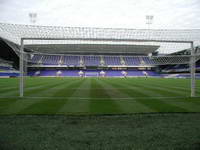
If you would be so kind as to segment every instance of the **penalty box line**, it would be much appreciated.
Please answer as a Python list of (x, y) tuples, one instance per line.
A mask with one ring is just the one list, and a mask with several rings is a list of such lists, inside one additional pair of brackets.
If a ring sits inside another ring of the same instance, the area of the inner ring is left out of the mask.
[[(97, 98), (87, 97), (55, 97), (43, 96), (45, 97), (39, 96), (25, 96), (21, 98), (22, 97), (14, 96), (0, 96), (0, 100), (6, 98), (13, 98), (17, 99), (16, 98), (20, 100), (21, 99), (34, 99), (39, 100), (43, 99), (58, 100), (64, 100), (62, 99), (69, 100), (69, 99), (76, 100), (103, 100), (110, 101), (117, 100), (115, 101), (120, 100), (129, 100), (146, 99), (153, 99), (157, 100), (162, 99), (169, 99), (167, 100), (175, 99), (179, 99), (192, 98), (188, 96), (189, 97), (181, 97), (183, 96), (177, 97), (148, 97), (150, 96), (146, 97), (120, 97), (122, 98), (116, 97), (106, 97), (102, 98), (101, 96), (101, 98), (95, 97)], [(200, 96), (198, 96), (192, 99), (200, 98)]]

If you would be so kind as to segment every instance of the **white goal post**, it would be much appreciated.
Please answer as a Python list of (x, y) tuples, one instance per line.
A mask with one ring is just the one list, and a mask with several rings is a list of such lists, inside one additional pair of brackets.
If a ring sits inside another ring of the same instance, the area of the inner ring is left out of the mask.
[(195, 82), (195, 62), (196, 58), (194, 46), (194, 42), (193, 41), (169, 40), (165, 40), (141, 39), (112, 39), (94, 38), (27, 38), (25, 37), (20, 39), (21, 40), (20, 49), (20, 66), (19, 64), (20, 72), (20, 88), (19, 93), (20, 91), (20, 97), (23, 97), (24, 95), (24, 42), (28, 40), (56, 40), (54, 41), (61, 40), (74, 40), (91, 41), (98, 41), (115, 42), (147, 42), (172, 43), (177, 43), (190, 44), (191, 51), (190, 60), (190, 65), (191, 83), (191, 97), (195, 97), (195, 91), (196, 87)]

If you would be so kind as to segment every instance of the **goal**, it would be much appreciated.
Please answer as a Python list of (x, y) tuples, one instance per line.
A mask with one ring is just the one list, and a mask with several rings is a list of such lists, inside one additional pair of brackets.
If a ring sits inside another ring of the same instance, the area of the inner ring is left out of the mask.
[[(152, 65), (159, 65), (180, 64), (188, 64), (190, 65), (190, 69), (191, 89), (191, 97), (195, 97), (195, 91), (196, 87), (195, 82), (195, 63), (198, 57), (195, 52), (194, 43), (193, 41), (181, 40), (168, 40), (160, 39), (162, 40), (154, 39), (128, 39), (127, 41), (135, 43), (139, 43), (138, 45), (142, 44), (147, 43), (150, 45), (154, 45), (156, 44), (160, 45), (157, 47), (161, 47), (162, 45), (169, 46), (174, 46), (173, 48), (178, 48), (175, 46), (180, 45), (185, 46), (187, 47), (184, 47), (190, 50), (190, 55), (167, 55), (147, 56), (142, 56), (138, 55), (133, 57), (137, 58), (141, 63), (141, 67), (149, 67)], [(30, 42), (37, 41), (49, 41), (47, 42), (54, 41), (73, 41), (73, 40), (77, 41), (77, 40), (78, 39), (56, 38), (21, 38), (20, 51), (20, 97), (23, 97), (24, 93), (24, 43), (27, 41), (32, 41)], [(88, 77), (96, 77), (100, 74), (97, 72), (85, 72), (85, 76)], [(115, 41), (116, 42), (122, 42), (117, 39), (110, 39), (112, 40), (106, 39), (98, 39), (98, 42), (111, 42)], [(90, 41), (89, 45), (93, 47), (93, 41), (97, 41), (97, 39), (90, 39), (80, 38), (78, 41), (86, 41), (84, 40)], [(129, 44), (126, 48), (124, 53), (125, 53), (129, 54), (126, 51)], [(126, 41), (126, 39), (121, 39), (122, 41)], [(148, 59), (145, 63), (145, 58)], [(115, 65), (112, 67), (116, 67)], [(120, 48), (120, 45), (116, 45), (119, 46)], [(113, 66), (108, 66), (111, 67)]]
[[(27, 62), (31, 63), (32, 59), (30, 59), (28, 53), (31, 52), (42, 56), (36, 61), (35, 68), (44, 67), (44, 60), (48, 68), (64, 69), (69, 68), (78, 68), (82, 69), (88, 66), (87, 60), (91, 66), (95, 65), (102, 69), (107, 68), (114, 70), (112, 73), (117, 76), (120, 74), (115, 70), (132, 69), (132, 71), (128, 72), (128, 77), (132, 74), (140, 74), (144, 69), (148, 70), (149, 68), (160, 69), (166, 65), (180, 65), (184, 64), (189, 65), (190, 85), (190, 97), (196, 97), (195, 67), (196, 69), (195, 63), (199, 58), (199, 54), (195, 51), (197, 46), (200, 45), (200, 30), (166, 30), (128, 29), (100, 28), (90, 28), (68, 27), (33, 26), (25, 25), (4, 24), (0, 24), (0, 32), (4, 39), (13, 49), (19, 56), (20, 60), (20, 97), (24, 97), (24, 79), (27, 66)], [(85, 76), (98, 76), (99, 72), (86, 72)], [(54, 56), (53, 62), (58, 62), (58, 65), (48, 61), (54, 55), (61, 55), (58, 57)], [(135, 67), (142, 71), (134, 72)], [(77, 76), (78, 72), (70, 72)], [(91, 53), (98, 56), (89, 56)], [(83, 56), (76, 57), (79, 53)], [(50, 55), (47, 57), (43, 57), (42, 55)], [(117, 55), (117, 58), (113, 58), (113, 55)], [(62, 75), (65, 75), (65, 71), (62, 71)], [(108, 76), (113, 74), (108, 72)], [(83, 54), (88, 54), (88, 56), (84, 56)], [(162, 66), (158, 68), (154, 66)], [(62, 53), (67, 53), (67, 57), (66, 55)], [(188, 53), (183, 53), (184, 51)]]

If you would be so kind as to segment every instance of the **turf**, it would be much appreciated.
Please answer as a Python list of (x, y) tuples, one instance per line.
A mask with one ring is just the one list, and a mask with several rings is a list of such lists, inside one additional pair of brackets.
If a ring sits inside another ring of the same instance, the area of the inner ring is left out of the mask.
[(162, 114), (154, 113), (156, 114), (137, 114), (133, 115), (107, 116), (72, 116), (62, 115), (40, 116), (42, 115), (34, 116), (26, 116), (22, 115), (14, 116), (0, 116), (0, 149), (3, 150), (75, 150), (140, 150), (200, 150), (200, 120), (199, 113), (190, 113), (178, 114), (174, 113)]
[[(10, 79), (0, 79), (0, 149), (5, 150), (19, 150), (23, 149), (28, 150), (43, 150), (45, 149), (52, 150), (97, 149), (111, 149), (115, 150), (122, 149), (136, 149), (169, 150), (173, 149), (180, 150), (195, 150), (200, 149), (200, 97), (190, 98), (190, 79), (166, 79), (144, 78), (49, 78), (26, 78), (25, 83), (25, 94), (24, 98), (19, 98), (19, 78), (12, 78)], [(200, 96), (200, 80), (197, 80), (197, 96)]]
[[(7, 79), (0, 79), (0, 114), (117, 114), (138, 113), (161, 112), (200, 112), (200, 98), (190, 98), (190, 79), (167, 79), (145, 78), (69, 78), (63, 77), (65, 78), (26, 78), (25, 83), (25, 98), (18, 98), (19, 92), (19, 78)], [(197, 96), (200, 96), (200, 80), (197, 80)]]

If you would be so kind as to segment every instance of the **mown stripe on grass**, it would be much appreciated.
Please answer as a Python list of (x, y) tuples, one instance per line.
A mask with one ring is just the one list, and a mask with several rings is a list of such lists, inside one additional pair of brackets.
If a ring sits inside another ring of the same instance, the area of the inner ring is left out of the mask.
[[(71, 96), (72, 97), (74, 97), (72, 99), (69, 97), (66, 102), (60, 109), (57, 113), (60, 114), (71, 113), (75, 114), (73, 113), (88, 113), (89, 111), (89, 101), (85, 100), (86, 101), (82, 101), (74, 98), (77, 97), (89, 97), (90, 93), (90, 80), (86, 79), (84, 79), (84, 81), (79, 85), (75, 91)], [(83, 90), (81, 90), (85, 88), (85, 87), (88, 89)]]
[(17, 98), (7, 98), (5, 99), (0, 99), (0, 114), (6, 114), (3, 112), (7, 111), (8, 107), (17, 101)]
[[(141, 99), (136, 97), (135, 100), (139, 103), (140, 103), (145, 106), (154, 111), (159, 112), (174, 112), (178, 111), (182, 112), (186, 112), (187, 110), (177, 106), (173, 105), (175, 104), (170, 104), (166, 102), (168, 101), (164, 101), (161, 99), (153, 99), (149, 98), (149, 100), (147, 95), (147, 99)], [(132, 97), (136, 96), (135, 95), (134, 92), (140, 93), (138, 94), (140, 95), (145, 95), (145, 93), (147, 93), (144, 89), (144, 88), (139, 89), (137, 85), (137, 88), (133, 87), (132, 86), (134, 85), (129, 85), (129, 83), (120, 84), (116, 82), (114, 83), (110, 83), (111, 85), (116, 86), (123, 86), (128, 87), (133, 89), (133, 91), (132, 92), (128, 90), (124, 89), (120, 89), (120, 91), (122, 91)], [(151, 91), (153, 95), (153, 93), (156, 91)], [(122, 81), (125, 82), (125, 81), (126, 80)]]
[[(19, 94), (19, 90), (18, 91), (19, 87), (7, 87), (5, 88), (0, 89), (0, 96), (17, 96), (17, 94)], [(17, 92), (18, 92), (18, 93), (17, 93)]]
[[(150, 112), (156, 112), (156, 111), (145, 106), (148, 109), (141, 108), (141, 103), (137, 101), (143, 100), (150, 105), (157, 105), (157, 107), (161, 107), (155, 102), (159, 99), (159, 101), (164, 101), (164, 103), (168, 103), (173, 106), (177, 106), (183, 110), (178, 109), (174, 110), (175, 108), (169, 107), (165, 108), (163, 104), (159, 111), (162, 112), (199, 112), (200, 103), (197, 98), (195, 99), (189, 98), (178, 98), (172, 97), (173, 99), (169, 98), (148, 98), (152, 96), (150, 96), (145, 99), (145, 95), (155, 95), (158, 90), (150, 87), (155, 86), (162, 86), (163, 90), (168, 87), (175, 86), (178, 84), (181, 89), (180, 85), (183, 85), (183, 89), (188, 81), (183, 80), (183, 83), (179, 84), (182, 80), (170, 80), (166, 79), (158, 82), (156, 80), (148, 79), (137, 79), (129, 78), (125, 79), (119, 78), (112, 78), (108, 79), (108, 85), (105, 85), (104, 80), (107, 80), (107, 78), (87, 78), (83, 79), (85, 83), (79, 87), (81, 85), (76, 85), (75, 81), (73, 85), (65, 87), (65, 85), (69, 84), (71, 80), (75, 80), (78, 82), (79, 78), (74, 79), (72, 78), (32, 78), (31, 80), (27, 79), (26, 85), (26, 89), (31, 91), (39, 87), (43, 86), (48, 89), (48, 86), (53, 84), (60, 83), (60, 85), (53, 87), (46, 91), (40, 96), (38, 96), (33, 93), (33, 97), (37, 96), (37, 98), (28, 97), (15, 101), (19, 98), (12, 98), (12, 95), (6, 98), (6, 96), (0, 98), (0, 114), (5, 114), (7, 111), (7, 114), (14, 113), (18, 113), (25, 108), (31, 107), (31, 105), (35, 103), (35, 101), (41, 102), (40, 106), (46, 106), (45, 109), (41, 108), (34, 107), (35, 111), (39, 114), (53, 114), (57, 113), (62, 114), (73, 114), (84, 113), (95, 114), (95, 109), (94, 112), (90, 111), (90, 103), (98, 101), (97, 103), (103, 106), (96, 106), (100, 109), (98, 113), (101, 113), (100, 108), (107, 105), (105, 101), (114, 101), (116, 105), (119, 109), (115, 111), (110, 110), (110, 113), (127, 113)], [(134, 91), (139, 94), (133, 97), (122, 91), (125, 90), (129, 92)], [(92, 86), (92, 80), (97, 83), (97, 88), (95, 83), (93, 88)], [(109, 83), (119, 83), (119, 85), (110, 86), (112, 85)], [(64, 93), (66, 89), (71, 97), (67, 96), (68, 94)], [(157, 96), (163, 95), (163, 93), (158, 92)], [(178, 90), (180, 89), (172, 88), (170, 90)], [(97, 92), (92, 96), (93, 91)], [(21, 114), (28, 114), (22, 111)], [(197, 81), (199, 87), (200, 80)], [(43, 97), (44, 96), (53, 96), (51, 97)], [(66, 109), (62, 109), (64, 105)], [(17, 80), (12, 80), (13, 83)], [(138, 92), (143, 91), (143, 94)], [(1, 106), (1, 100), (3, 101)], [(52, 103), (49, 101), (55, 101)], [(33, 111), (32, 114), (36, 114)], [(18, 89), (16, 92), (19, 93)], [(53, 108), (55, 105), (56, 109)], [(182, 90), (183, 92), (187, 90)], [(64, 98), (66, 96), (69, 98)], [(19, 103), (19, 104), (14, 103), (16, 102)], [(50, 102), (52, 104), (47, 104)], [(12, 112), (12, 107), (14, 108)], [(39, 110), (37, 109), (42, 109), (44, 110)], [(109, 99), (107, 98), (109, 95)], [(31, 100), (32, 102), (28, 101)], [(188, 104), (187, 99), (189, 102)], [(174, 84), (171, 83), (174, 82)], [(148, 90), (148, 92), (145, 91)]]
[(81, 85), (83, 81), (84, 83), (84, 79), (80, 79), (76, 80), (67, 80), (62, 83), (63, 84), (59, 86), (59, 89), (55, 88), (57, 89), (53, 89), (55, 90), (50, 92), (53, 92), (53, 95), (51, 96), (56, 97), (66, 97), (66, 98), (71, 96), (79, 86), (80, 85)]
[[(55, 98), (53, 99), (42, 99), (33, 100), (35, 99), (29, 100), (33, 102), (26, 106), (27, 107), (21, 108), (25, 105), (21, 105), (22, 107), (19, 109), (18, 110), (19, 113), (17, 114), (27, 114), (25, 113), (32, 114), (56, 114), (60, 109), (66, 102), (67, 100), (66, 98), (62, 99), (56, 99), (58, 98), (54, 95), (61, 91), (57, 90), (55, 94), (51, 96)], [(81, 83), (82, 81), (83, 80), (79, 80), (75, 81), (73, 80), (69, 82), (67, 83), (69, 84), (63, 84), (64, 88), (62, 89), (65, 89), (71, 86), (77, 85)], [(73, 92), (68, 92), (66, 96), (67, 97), (71, 97), (69, 96), (73, 94)], [(18, 101), (20, 104), (16, 104), (16, 106), (20, 105), (21, 103), (22, 102)], [(63, 92), (62, 90), (60, 94), (64, 93)]]
[[(163, 111), (163, 108), (165, 108), (164, 111), (168, 112), (170, 112), (168, 111), (173, 112), (173, 110), (176, 110), (181, 112), (184, 111), (182, 112), (186, 112), (189, 110), (185, 108), (180, 106), (173, 102), (176, 102), (176, 100), (169, 101), (167, 97), (166, 99), (164, 98), (160, 99), (156, 99), (155, 104), (157, 104), (159, 100), (159, 105), (154, 105), (158, 107), (156, 108), (160, 110), (157, 111)], [(147, 101), (148, 99), (144, 100), (146, 99), (140, 99), (140, 101), (146, 101), (148, 102), (147, 103), (152, 101), (153, 104), (154, 101), (153, 99), (150, 99), (150, 101)], [(160, 90), (154, 90), (155, 88), (153, 88), (153, 90), (151, 88), (151, 92), (154, 93)], [(164, 105), (162, 108), (161, 103), (167, 106), (166, 109)], [(152, 87), (146, 86), (149, 88), (150, 88)], [(158, 87), (157, 88), (161, 88), (159, 87)], [(145, 88), (144, 86), (143, 88)]]
[(19, 79), (17, 78), (0, 78), (0, 84), (1, 82), (0, 87), (1, 88), (8, 87), (16, 85), (19, 85)]
[[(160, 95), (162, 97), (166, 96), (167, 97), (178, 97), (183, 96), (181, 97), (188, 96), (189, 90), (188, 93), (185, 92), (181, 90), (176, 90), (170, 89), (170, 86), (165, 88), (164, 89), (162, 84), (158, 85), (150, 84), (146, 84), (145, 82), (141, 81), (138, 83), (139, 82), (135, 82), (134, 81), (133, 86), (139, 87), (138, 86), (142, 88), (148, 88), (148, 90), (153, 91), (154, 91), (154, 93), (155, 95), (148, 95), (151, 96)], [(121, 82), (126, 82), (126, 84), (128, 84), (132, 85), (132, 84), (129, 80), (125, 80)], [(149, 92), (147, 91), (145, 90), (145, 92)], [(155, 93), (156, 91), (156, 94)]]
[[(117, 104), (108, 93), (108, 91), (104, 89), (104, 87), (97, 81), (99, 80), (95, 78), (91, 78), (90, 96), (91, 100), (89, 102), (89, 106), (90, 110), (88, 110), (92, 113), (105, 113), (103, 114), (112, 113), (121, 112), (121, 109), (119, 105), (117, 105)], [(95, 98), (104, 98), (100, 100), (95, 100)]]
[(180, 89), (187, 90), (188, 88), (189, 86), (190, 88), (190, 84), (189, 80), (183, 79), (185, 80), (177, 79), (173, 79), (157, 78), (125, 78), (127, 79), (123, 79), (129, 81), (129, 82), (135, 84), (133, 83), (143, 84), (143, 82), (146, 86), (146, 84), (149, 85), (153, 85), (153, 87), (155, 83), (155, 86), (160, 85), (162, 85), (162, 87), (171, 87), (175, 89)]
[(198, 103), (197, 101), (195, 102), (196, 101), (184, 100), (182, 98), (182, 101), (170, 101), (166, 100), (166, 103), (173, 105), (175, 105), (184, 109), (188, 111), (186, 112), (200, 112), (200, 100)]
[[(14, 86), (10, 86), (14, 88), (12, 89), (7, 89), (6, 87), (6, 90), (2, 89), (4, 90), (0, 90), (0, 94), (1, 92), (0, 96), (19, 96), (19, 88), (18, 84)], [(32, 82), (32, 86), (28, 87), (26, 84), (26, 80), (25, 82), (24, 91), (24, 95), (26, 95), (26, 91), (28, 91), (35, 88), (43, 87), (45, 86), (45, 82), (47, 82), (46, 79), (44, 83), (43, 81), (37, 82)], [(29, 80), (29, 79), (30, 78), (26, 79)]]
[(55, 82), (50, 82), (46, 84), (44, 84), (40, 86), (34, 86), (30, 88), (26, 88), (28, 89), (25, 91), (25, 96), (48, 96), (50, 94), (49, 90), (53, 88), (58, 87), (64, 82), (62, 81), (59, 81)]
[[(35, 103), (37, 103), (43, 99), (38, 99), (36, 100), (30, 99), (26, 97), (23, 98), (19, 98), (19, 100), (14, 103), (9, 107), (8, 108), (4, 113), (13, 113), (15, 114)], [(31, 90), (40, 88), (42, 89), (48, 85), (45, 84), (50, 83), (46, 81), (48, 80), (44, 80), (41, 82), (33, 82), (32, 86), (27, 88), (26, 89), (26, 90), (34, 92)], [(52, 86), (54, 86), (53, 84)], [(41, 84), (43, 85), (40, 85)]]
[[(186, 91), (186, 89), (182, 90), (184, 89), (174, 89), (173, 86), (175, 86), (168, 83), (164, 83), (164, 82), (160, 84), (155, 84), (158, 82), (153, 82), (150, 84), (146, 84), (143, 80), (141, 83), (143, 86), (144, 84), (146, 88), (147, 87), (154, 89), (154, 90), (160, 92), (158, 93), (162, 93), (166, 96), (189, 96), (190, 92), (189, 87)], [(186, 86), (185, 84), (184, 86)], [(166, 86), (167, 85), (169, 86)]]
[[(121, 100), (115, 99), (115, 103), (120, 107), (121, 113), (125, 113), (138, 112), (153, 112), (155, 111), (148, 107), (147, 107), (141, 103), (135, 100), (135, 98), (132, 98), (133, 100), (129, 99), (130, 100)], [(109, 84), (106, 82), (105, 81), (107, 80), (99, 80), (98, 82), (103, 86), (101, 87), (105, 87), (106, 89), (108, 88), (113, 90), (110, 90), (112, 91), (106, 90), (108, 94), (109, 94), (111, 98), (114, 97), (118, 96), (119, 97), (124, 97), (131, 98), (127, 93), (124, 92), (115, 88), (116, 86), (111, 84)], [(117, 86), (117, 87), (122, 86), (117, 84)]]
[[(145, 86), (143, 86), (140, 84), (135, 84), (137, 83), (133, 84), (131, 83), (125, 79), (124, 79), (122, 80), (120, 81), (122, 82), (117, 82), (105, 80), (105, 82), (106, 82), (111, 85), (115, 87), (117, 87), (117, 89), (121, 91), (125, 91), (129, 93), (130, 93), (132, 98), (143, 97), (151, 97), (151, 96), (155, 97), (157, 96), (161, 97), (164, 95), (162, 95), (157, 92), (156, 92), (150, 88)], [(119, 87), (121, 88), (118, 88)]]

